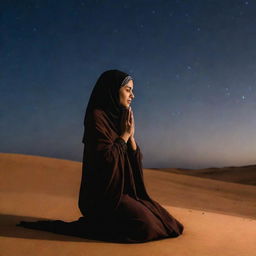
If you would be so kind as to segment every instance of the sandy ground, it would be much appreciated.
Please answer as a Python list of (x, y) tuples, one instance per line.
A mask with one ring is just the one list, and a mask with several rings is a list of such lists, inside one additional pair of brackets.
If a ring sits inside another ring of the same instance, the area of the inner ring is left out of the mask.
[(256, 187), (254, 186), (221, 181), (147, 169), (144, 170), (145, 180), (150, 195), (164, 206), (170, 213), (184, 224), (185, 228), (184, 234), (177, 238), (173, 238), (140, 244), (116, 244), (90, 240), (17, 227), (14, 225), (21, 220), (58, 219), (69, 221), (75, 220), (81, 216), (77, 207), (77, 203), (81, 174), (81, 163), (72, 161), (43, 157), (0, 153), (0, 203), (1, 210), (0, 227), (0, 256), (16, 255), (20, 256), (25, 255), (121, 255), (182, 255), (240, 255), (256, 255)]

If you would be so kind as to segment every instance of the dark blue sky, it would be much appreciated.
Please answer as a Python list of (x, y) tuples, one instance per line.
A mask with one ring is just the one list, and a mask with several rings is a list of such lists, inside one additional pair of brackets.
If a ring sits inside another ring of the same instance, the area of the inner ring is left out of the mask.
[(99, 75), (104, 71), (110, 69), (120, 69), (134, 76), (134, 87), (135, 99), (132, 105), (135, 117), (135, 137), (142, 150), (144, 158), (144, 167), (173, 167), (196, 168), (252, 164), (256, 163), (256, 115), (256, 1), (231, 0), (164, 1), (156, 0), (117, 1), (47, 0), (13, 1), (1, 0), (0, 41), (1, 56), (0, 63), (1, 74), (0, 85), (0, 132), (1, 136), (0, 152), (5, 152), (47, 156), (81, 161), (83, 146), (82, 142), (84, 113), (92, 89)]

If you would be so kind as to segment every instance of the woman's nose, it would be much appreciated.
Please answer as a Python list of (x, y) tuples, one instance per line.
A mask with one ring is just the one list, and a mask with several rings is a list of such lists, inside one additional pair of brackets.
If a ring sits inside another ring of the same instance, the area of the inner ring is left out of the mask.
[(135, 98), (135, 95), (132, 93), (131, 97), (134, 98)]

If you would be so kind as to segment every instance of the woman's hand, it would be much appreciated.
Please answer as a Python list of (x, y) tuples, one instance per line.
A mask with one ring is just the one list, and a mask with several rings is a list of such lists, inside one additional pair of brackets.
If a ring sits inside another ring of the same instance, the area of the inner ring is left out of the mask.
[(134, 138), (135, 128), (135, 124), (133, 112), (131, 108), (130, 106), (131, 115), (130, 116), (130, 121), (132, 125), (131, 131), (132, 129), (131, 134), (130, 138)]
[(133, 114), (130, 106), (126, 111), (124, 111), (121, 121), (121, 137), (127, 142), (130, 137), (133, 136), (134, 136), (134, 123)]
[(131, 116), (132, 130), (131, 135), (129, 139), (131, 147), (135, 152), (137, 148), (137, 145), (134, 138), (135, 128), (135, 124), (133, 112), (131, 109)]

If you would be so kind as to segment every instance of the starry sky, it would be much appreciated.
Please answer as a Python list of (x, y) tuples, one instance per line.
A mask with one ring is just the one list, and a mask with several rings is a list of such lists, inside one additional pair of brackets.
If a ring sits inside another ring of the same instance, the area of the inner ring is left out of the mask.
[(93, 87), (101, 73), (109, 69), (120, 69), (134, 77), (134, 88), (135, 98), (132, 104), (135, 121), (135, 138), (142, 151), (144, 168), (199, 168), (247, 165), (256, 163), (256, 28), (256, 1), (232, 0), (169, 0), (118, 0), (68, 0), (2, 0), (0, 4), (0, 47), (1, 51), (0, 66), (0, 152), (28, 154), (82, 161), (83, 146), (82, 142), (84, 113)]

